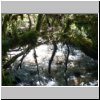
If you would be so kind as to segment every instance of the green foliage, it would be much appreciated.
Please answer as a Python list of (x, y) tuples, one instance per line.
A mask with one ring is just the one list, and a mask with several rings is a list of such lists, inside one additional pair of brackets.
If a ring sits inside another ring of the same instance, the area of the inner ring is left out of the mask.
[[(52, 43), (52, 41), (61, 42), (63, 42), (62, 43), (66, 41), (70, 44), (80, 47), (80, 49), (84, 52), (89, 56), (94, 58), (97, 59), (98, 55), (98, 18), (97, 14), (30, 14), (31, 21), (32, 25), (32, 29), (30, 31), (29, 28), (29, 20), (26, 14), (2, 14), (2, 37), (2, 54), (5, 55), (7, 51), (11, 48), (14, 48), (20, 46), (25, 46), (30, 44), (34, 46), (38, 43), (37, 42), (38, 36), (49, 43)], [(8, 37), (9, 34), (8, 33), (10, 30), (12, 37)]]
[(20, 35), (16, 36), (12, 36), (12, 38), (8, 37), (7, 38), (2, 40), (2, 54), (3, 56), (6, 55), (7, 51), (9, 51), (9, 49), (11, 49), (15, 48), (19, 46), (25, 46), (31, 44), (33, 46), (35, 46), (37, 42), (38, 34), (37, 32), (32, 30), (33, 31), (26, 31)]
[(11, 49), (12, 47), (12, 49), (16, 47), (17, 47), (19, 42), (17, 38), (5, 38), (7, 39), (3, 39), (2, 42), (2, 55), (6, 55), (7, 51), (9, 51), (9, 49)]
[(5, 76), (2, 80), (2, 85), (5, 86), (12, 86), (12, 80), (11, 76)]
[(12, 86), (12, 79), (10, 75), (5, 75), (5, 71), (6, 70), (2, 69), (2, 85), (5, 86)]
[(37, 41), (38, 35), (39, 34), (35, 31), (27, 31), (29, 32), (25, 32), (22, 36), (19, 37), (19, 45), (23, 46), (24, 45), (30, 44), (34, 46), (34, 44), (35, 46)]

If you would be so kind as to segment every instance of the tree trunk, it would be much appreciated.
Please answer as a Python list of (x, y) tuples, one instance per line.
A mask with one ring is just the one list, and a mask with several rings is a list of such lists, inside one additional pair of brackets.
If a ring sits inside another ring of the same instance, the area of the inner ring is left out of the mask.
[(51, 66), (52, 62), (57, 50), (57, 46), (55, 42), (53, 42), (54, 49), (53, 50), (52, 55), (49, 61), (48, 69), (48, 73), (51, 74)]
[(37, 56), (35, 48), (34, 49), (34, 57), (37, 68), (38, 76), (39, 74), (39, 69), (37, 60)]
[(67, 78), (67, 73), (66, 75), (67, 69), (68, 60), (70, 52), (69, 45), (67, 43), (65, 44), (67, 47), (67, 51), (65, 51), (65, 63), (64, 64), (65, 68), (64, 73), (64, 77), (66, 85), (68, 85)]
[(42, 16), (44, 15), (40, 14), (39, 13), (37, 21), (36, 30), (38, 32), (40, 32), (42, 20)]
[(31, 29), (32, 25), (31, 19), (29, 14), (28, 13), (29, 25), (29, 31)]
[(40, 77), (39, 68), (38, 64), (36, 51), (34, 47), (34, 57), (37, 68), (38, 80), (40, 85), (41, 85), (40, 81)]

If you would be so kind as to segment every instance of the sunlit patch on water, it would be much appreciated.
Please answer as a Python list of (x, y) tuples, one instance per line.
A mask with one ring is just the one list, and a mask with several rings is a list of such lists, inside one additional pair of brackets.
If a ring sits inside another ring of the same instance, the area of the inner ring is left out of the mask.
[(38, 81), (36, 83), (38, 87), (40, 84), (40, 82)]
[(50, 80), (46, 86), (58, 86), (57, 82), (53, 79), (51, 81)]

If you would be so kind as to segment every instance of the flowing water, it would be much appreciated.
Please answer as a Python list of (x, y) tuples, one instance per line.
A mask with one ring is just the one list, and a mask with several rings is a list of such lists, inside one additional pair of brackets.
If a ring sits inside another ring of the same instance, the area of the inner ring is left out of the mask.
[[(14, 85), (17, 86), (66, 86), (65, 81), (63, 75), (64, 77), (64, 53), (66, 49), (65, 48), (67, 47), (63, 46), (62, 48), (62, 45), (60, 43), (56, 46), (58, 46), (58, 50), (57, 50), (56, 54), (52, 63), (51, 70), (51, 77), (48, 73), (48, 63), (52, 53), (53, 47), (52, 45), (46, 45), (46, 44), (38, 46), (36, 49), (37, 56), (37, 60), (39, 65), (39, 76), (37, 72), (37, 67), (34, 60), (33, 53), (34, 53), (33, 50), (30, 51), (28, 55), (24, 58), (23, 62), (22, 67), (21, 69), (16, 70), (16, 66), (17, 66), (19, 62), (17, 60), (21, 58), (18, 58), (15, 63), (12, 64), (12, 70), (10, 70), (10, 74), (12, 78), (14, 81)], [(93, 76), (93, 74), (91, 70), (97, 69), (98, 66), (97, 61), (95, 61), (91, 58), (87, 56), (78, 48), (76, 48), (72, 46), (70, 46), (70, 52), (68, 65), (67, 76), (68, 86), (93, 86), (98, 85), (98, 80), (97, 76)], [(13, 55), (12, 56), (17, 54), (21, 52), (19, 51), (17, 52), (10, 52), (8, 53)], [(98, 74), (96, 70), (96, 75)], [(9, 72), (9, 69), (8, 70)]]

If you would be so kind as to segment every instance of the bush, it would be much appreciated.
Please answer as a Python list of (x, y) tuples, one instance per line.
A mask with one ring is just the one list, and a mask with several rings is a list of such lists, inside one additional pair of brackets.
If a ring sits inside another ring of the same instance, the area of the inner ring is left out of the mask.
[(12, 79), (10, 75), (5, 75), (5, 70), (3, 68), (2, 73), (2, 85), (5, 86), (12, 86), (13, 84), (12, 83)]

